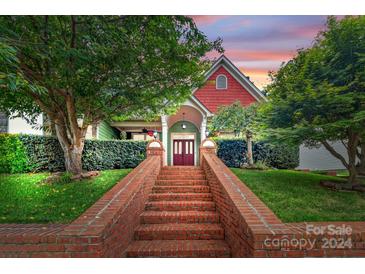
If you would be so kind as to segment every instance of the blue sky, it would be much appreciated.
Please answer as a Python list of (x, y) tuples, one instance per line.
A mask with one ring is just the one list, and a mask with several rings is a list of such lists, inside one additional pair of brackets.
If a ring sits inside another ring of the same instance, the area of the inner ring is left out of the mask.
[[(225, 55), (241, 70), (259, 87), (261, 88), (268, 83), (268, 71), (273, 70), (277, 70), (282, 62), (287, 61), (295, 55), (297, 49), (309, 47), (312, 43), (317, 33), (325, 28), (326, 16), (192, 16), (198, 27), (207, 35), (209, 39), (213, 40), (220, 36), (223, 40), (223, 46), (225, 50)], [(210, 54), (209, 57), (215, 57), (215, 54)]]

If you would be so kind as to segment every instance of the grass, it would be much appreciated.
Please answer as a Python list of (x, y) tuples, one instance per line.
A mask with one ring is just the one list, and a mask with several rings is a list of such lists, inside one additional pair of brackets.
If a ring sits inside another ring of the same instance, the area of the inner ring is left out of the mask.
[(69, 223), (79, 216), (102, 196), (107, 191), (121, 179), (129, 173), (131, 169), (123, 169), (119, 170), (112, 170), (102, 171), (99, 176), (84, 180), (80, 182), (62, 183), (58, 183), (50, 185), (40, 184), (38, 183), (51, 174), (48, 173), (24, 174), (15, 174), (11, 175), (5, 174), (0, 174), (0, 223)]
[(235, 168), (231, 170), (284, 222), (324, 221), (365, 221), (365, 193), (351, 192), (338, 192), (326, 189), (319, 185), (320, 180), (325, 179), (343, 181), (344, 179), (312, 173), (284, 170), (270, 170), (262, 171), (246, 170)]

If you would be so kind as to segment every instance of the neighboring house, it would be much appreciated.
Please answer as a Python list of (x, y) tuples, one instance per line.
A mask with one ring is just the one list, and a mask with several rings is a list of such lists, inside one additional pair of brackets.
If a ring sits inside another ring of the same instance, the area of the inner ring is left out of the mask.
[[(7, 117), (4, 113), (0, 112), (0, 133), (24, 134), (43, 135), (49, 135), (51, 134), (44, 130), (43, 126), (45, 122), (42, 115), (38, 116), (36, 120), (36, 124), (32, 125), (28, 123), (25, 119), (19, 118), (11, 118)], [(121, 133), (117, 129), (112, 127), (106, 122), (102, 122), (97, 126), (89, 126), (86, 135), (86, 139), (99, 139), (104, 140), (119, 139)]]
[[(317, 148), (308, 148), (303, 145), (300, 146), (299, 161), (300, 165), (296, 168), (304, 170), (306, 169), (313, 170), (338, 170), (345, 169), (345, 167), (339, 159), (334, 157), (325, 147), (321, 145)], [(335, 142), (331, 144), (335, 150), (339, 153), (348, 161), (347, 151), (343, 144), (340, 142)]]
[(25, 119), (19, 118), (10, 118), (5, 115), (5, 114), (0, 112), (0, 133), (15, 133), (28, 134), (43, 135), (44, 133), (42, 128), (43, 122), (43, 118), (41, 114), (36, 120), (36, 124), (34, 125), (30, 125)]
[[(122, 133), (126, 139), (139, 140), (149, 140), (154, 138), (154, 136), (162, 142), (166, 151), (164, 160), (167, 165), (199, 165), (199, 145), (207, 137), (207, 124), (211, 118), (217, 111), (219, 106), (225, 105), (229, 105), (239, 100), (244, 107), (255, 102), (266, 101), (265, 97), (259, 89), (226, 57), (223, 54), (212, 66), (206, 73), (205, 84), (200, 88), (193, 90), (190, 98), (183, 103), (178, 111), (173, 115), (168, 115), (162, 116), (156, 120), (151, 122), (140, 120), (131, 120), (120, 122), (103, 122), (98, 125), (90, 126), (87, 133), (86, 138), (93, 138), (102, 140), (119, 139)], [(0, 131), (7, 132), (17, 133), (14, 129), (10, 132), (12, 120), (8, 120), (8, 125), (3, 116), (0, 116)], [(42, 132), (32, 132), (27, 128), (32, 128), (28, 125), (24, 125), (24, 129), (18, 126), (18, 133), (44, 134)], [(312, 168), (307, 165), (305, 154), (302, 155), (303, 148), (301, 146), (301, 161), (300, 168)], [(333, 169), (332, 167), (320, 168), (320, 161), (316, 169)]]

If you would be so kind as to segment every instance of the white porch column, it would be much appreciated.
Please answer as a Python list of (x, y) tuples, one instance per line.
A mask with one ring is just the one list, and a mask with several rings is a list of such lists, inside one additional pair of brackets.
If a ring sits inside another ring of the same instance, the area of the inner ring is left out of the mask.
[(163, 142), (162, 140), (163, 146), (165, 151), (163, 155), (163, 162), (164, 166), (167, 165), (167, 161), (168, 145), (168, 130), (167, 117), (168, 116), (164, 115), (162, 117), (161, 115), (162, 132), (162, 136)]
[(207, 118), (204, 116), (202, 120), (201, 127), (200, 132), (201, 130), (201, 142), (203, 142), (206, 138), (206, 130), (207, 122)]

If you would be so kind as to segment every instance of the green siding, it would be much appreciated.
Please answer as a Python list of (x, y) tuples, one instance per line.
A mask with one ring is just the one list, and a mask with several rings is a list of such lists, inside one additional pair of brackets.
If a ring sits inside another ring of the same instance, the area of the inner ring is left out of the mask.
[(116, 129), (112, 127), (106, 122), (105, 123), (104, 121), (99, 124), (99, 128), (98, 139), (101, 140), (107, 140), (120, 139), (119, 131)]
[(196, 160), (196, 165), (199, 165), (199, 148), (201, 140), (199, 131), (194, 124), (191, 123), (186, 121), (184, 122), (187, 126), (185, 130), (181, 128), (182, 121), (180, 121), (176, 123), (169, 129), (168, 135), (167, 160), (168, 165), (172, 165), (171, 152), (171, 133), (195, 133), (195, 145), (194, 150), (197, 155)]

